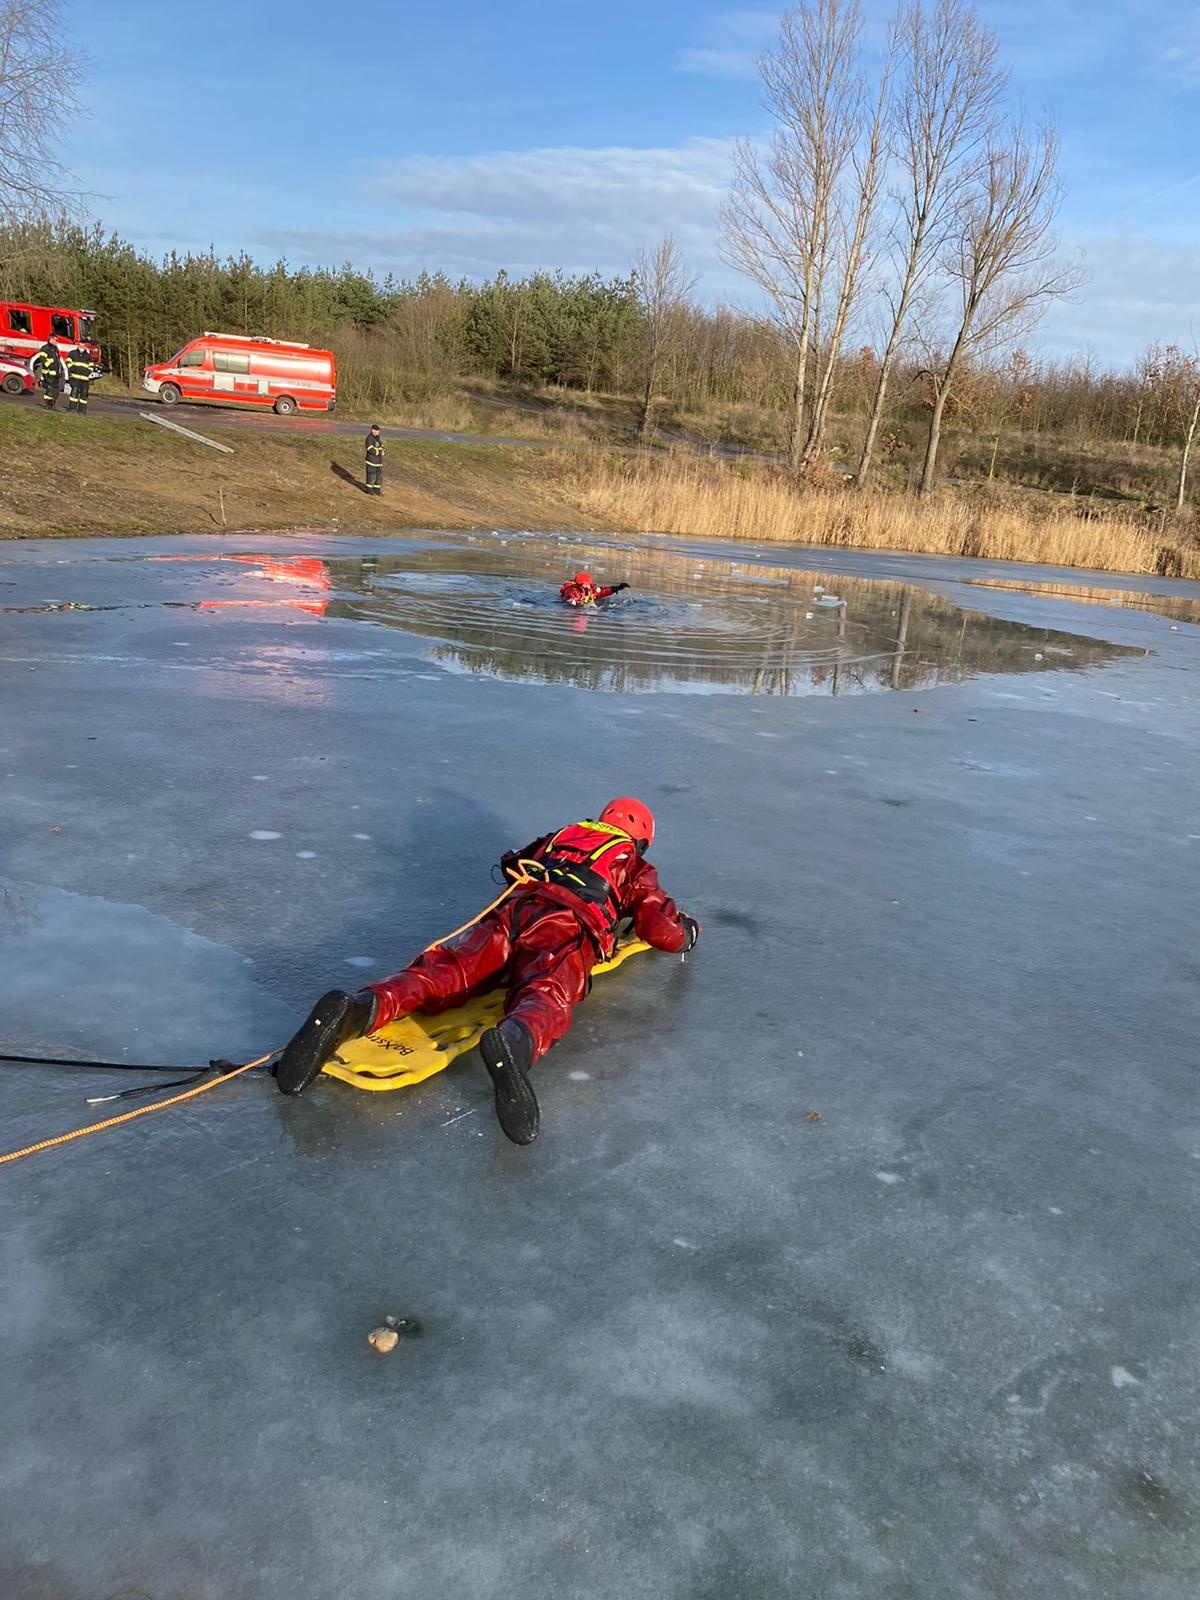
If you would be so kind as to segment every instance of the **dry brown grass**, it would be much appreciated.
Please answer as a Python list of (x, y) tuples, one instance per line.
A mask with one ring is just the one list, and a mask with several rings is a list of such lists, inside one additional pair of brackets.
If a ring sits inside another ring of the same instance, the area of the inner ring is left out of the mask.
[(480, 432), (479, 421), (467, 399), (458, 393), (440, 393), (412, 399), (401, 396), (377, 402), (373, 412), (368, 401), (365, 412), (362, 405), (344, 408), (339, 405), (339, 415), (348, 410), (351, 415), (362, 414), (364, 420), (377, 421), (384, 425), (409, 427), (441, 432)]
[(216, 456), (204, 447), (145, 423), (89, 417), (86, 424), (16, 402), (0, 406), (0, 538), (312, 528), (389, 532), (408, 527), (582, 527), (587, 524), (570, 489), (544, 470), (542, 450), (420, 442), (388, 441), (383, 498), (363, 495), (362, 437), (283, 433), (229, 434), (234, 454)]
[(623, 462), (605, 458), (563, 460), (561, 470), (590, 517), (629, 529), (698, 536), (914, 552), (1147, 574), (1169, 571), (1171, 575), (1200, 579), (1200, 551), (1191, 535), (1158, 534), (1130, 517), (1083, 515), (1069, 508), (1008, 507), (973, 498), (945, 496), (924, 502), (910, 495), (858, 493), (850, 489), (797, 491), (774, 470), (749, 464), (737, 468), (675, 455), (664, 458), (642, 456)]

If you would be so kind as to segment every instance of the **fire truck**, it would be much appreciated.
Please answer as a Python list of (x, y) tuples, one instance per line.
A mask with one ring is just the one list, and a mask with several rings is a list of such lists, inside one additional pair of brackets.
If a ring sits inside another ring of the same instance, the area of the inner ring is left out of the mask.
[(85, 349), (99, 372), (103, 367), (100, 347), (94, 340), (95, 313), (91, 311), (0, 301), (0, 356), (27, 363), (46, 340), (51, 340), (64, 354), (78, 345)]

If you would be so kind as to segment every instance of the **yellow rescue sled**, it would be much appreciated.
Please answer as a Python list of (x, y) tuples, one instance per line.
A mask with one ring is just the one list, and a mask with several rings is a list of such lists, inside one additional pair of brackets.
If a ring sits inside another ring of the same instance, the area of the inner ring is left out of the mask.
[[(502, 1018), (505, 990), (499, 987), (433, 1017), (417, 1013), (390, 1024), (369, 1037), (348, 1041), (322, 1069), (324, 1073), (361, 1089), (375, 1091), (401, 1089), (421, 1082), (448, 1067), (456, 1059), (476, 1046), (483, 1033)], [(611, 959), (593, 967), (593, 975), (612, 971), (630, 957), (651, 947), (644, 942), (628, 935), (620, 940)]]

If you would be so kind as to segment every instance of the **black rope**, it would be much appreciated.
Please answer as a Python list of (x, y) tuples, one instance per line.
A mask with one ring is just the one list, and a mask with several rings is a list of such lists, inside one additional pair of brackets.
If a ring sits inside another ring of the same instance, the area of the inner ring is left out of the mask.
[(223, 1060), (210, 1061), (207, 1067), (190, 1069), (183, 1064), (160, 1065), (28, 1056), (0, 1053), (0, 1063), (7, 1063), (27, 1065), (41, 1065), (104, 1070), (123, 1070), (143, 1073), (154, 1072), (186, 1072), (190, 1070), (201, 1073), (218, 1068), (224, 1071), (231, 1070), (233, 1064)]
[(192, 1085), (212, 1072), (224, 1076), (236, 1070), (236, 1064), (224, 1058), (212, 1059), (207, 1065), (190, 1071), (177, 1065), (171, 1066), (89, 1061), (15, 1055), (0, 1053), (0, 1062), (23, 1065), (40, 1065), (140, 1072), (184, 1072), (188, 1075), (169, 1081), (143, 1085), (106, 1095), (90, 1097), (84, 1102), (89, 1105), (159, 1093)]
[(172, 1081), (134, 1087), (127, 1090), (103, 1096), (89, 1097), (85, 1103), (91, 1105), (164, 1092), (171, 1089), (187, 1087), (198, 1082), (212, 1071), (219, 1077), (224, 1077), (238, 1070), (237, 1064), (223, 1058), (210, 1061), (207, 1066), (196, 1070), (189, 1075)]
[(124, 1070), (142, 1072), (176, 1072), (189, 1070), (180, 1064), (166, 1065), (150, 1065), (133, 1063), (38, 1057), (0, 1053), (0, 1062), (27, 1065), (40, 1065), (110, 1070)]

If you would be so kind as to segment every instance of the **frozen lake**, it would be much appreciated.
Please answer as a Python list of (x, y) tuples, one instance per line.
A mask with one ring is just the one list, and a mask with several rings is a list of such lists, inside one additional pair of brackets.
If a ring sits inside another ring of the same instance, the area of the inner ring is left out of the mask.
[[(1, 1169), (0, 1588), (5, 1600), (395, 1600), (412, 1595), (498, 1600), (1193, 1600), (1200, 1561), (1197, 1113), (1200, 585), (845, 552), (483, 533), (376, 540), (262, 536), (0, 544), (0, 1049), (137, 1062), (241, 1060), (281, 1044), (319, 991), (384, 975), (491, 899), (498, 853), (629, 792), (655, 806), (662, 882), (705, 926), (694, 956), (641, 958), (596, 985), (566, 1040), (536, 1069), (544, 1132), (529, 1150), (505, 1142), (474, 1056), (409, 1092), (368, 1095), (326, 1080), (294, 1102), (256, 1074), (184, 1106)], [(125, 1073), (0, 1065), (5, 1151), (120, 1110), (83, 1101), (140, 1080)], [(632, 588), (594, 616), (561, 607), (556, 586), (580, 566)], [(420, 1319), (422, 1334), (382, 1360), (364, 1342), (385, 1312)]]

